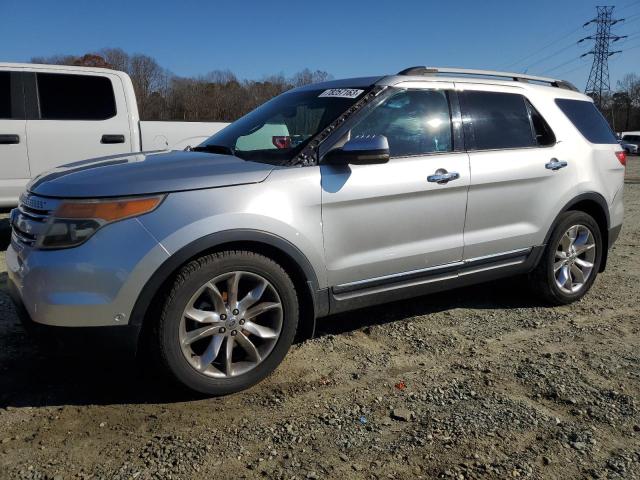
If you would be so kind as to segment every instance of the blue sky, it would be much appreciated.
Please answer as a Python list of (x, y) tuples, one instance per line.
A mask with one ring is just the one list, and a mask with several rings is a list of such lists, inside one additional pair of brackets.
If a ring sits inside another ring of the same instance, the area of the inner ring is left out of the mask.
[[(587, 0), (485, 1), (460, 0), (456, 1), (396, 0), (389, 2), (335, 0), (309, 1), (221, 1), (107, 0), (98, 1), (62, 0), (0, 0), (3, 16), (0, 29), (0, 61), (28, 61), (31, 57), (65, 53), (81, 54), (105, 47), (119, 47), (131, 53), (140, 52), (155, 57), (161, 65), (179, 75), (199, 75), (217, 69), (229, 69), (242, 78), (258, 79), (268, 74), (281, 73), (289, 75), (305, 67), (329, 71), (335, 78), (391, 73), (412, 65), (434, 65), (516, 70), (566, 78), (584, 88), (592, 57), (578, 60), (579, 54), (589, 50), (589, 42), (576, 46), (577, 39), (592, 33), (593, 28), (581, 28), (582, 24), (595, 16), (595, 6), (604, 2)], [(617, 43), (625, 52), (612, 58), (610, 63), (612, 85), (625, 73), (639, 70), (640, 46), (640, 1), (622, 0), (615, 3), (618, 16), (630, 18), (628, 22), (615, 27), (616, 33), (635, 34), (629, 39)]]

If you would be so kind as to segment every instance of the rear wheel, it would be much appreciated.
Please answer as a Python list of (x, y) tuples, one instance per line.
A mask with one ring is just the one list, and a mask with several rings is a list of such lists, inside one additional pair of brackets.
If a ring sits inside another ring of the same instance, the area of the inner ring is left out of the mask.
[(295, 336), (298, 320), (298, 301), (292, 281), (283, 269), (269, 258), (248, 251), (226, 251), (205, 256), (188, 264), (181, 270), (165, 303), (153, 341), (157, 343), (164, 368), (171, 377), (192, 390), (211, 395), (222, 395), (246, 389), (268, 376), (284, 358)]
[(594, 282), (600, 267), (603, 246), (601, 233), (597, 222), (589, 215), (583, 212), (572, 211), (562, 214), (550, 238), (542, 258), (531, 276), (533, 286), (547, 302), (558, 305), (571, 303), (583, 297)]

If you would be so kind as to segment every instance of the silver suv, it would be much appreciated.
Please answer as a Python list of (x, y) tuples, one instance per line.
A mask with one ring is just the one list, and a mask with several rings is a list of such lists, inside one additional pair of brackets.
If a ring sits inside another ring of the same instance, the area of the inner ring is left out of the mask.
[(590, 99), (562, 80), (495, 72), (415, 67), (391, 76), (333, 81), (299, 88), (278, 96), (189, 151), (124, 155), (68, 164), (33, 180), (11, 217), (13, 235), (7, 258), (10, 291), (23, 320), (34, 332), (45, 331), (45, 341), (88, 342), (95, 336), (101, 345), (129, 347), (175, 381), (204, 394), (218, 395), (242, 390), (265, 378), (282, 361), (298, 331), (313, 329), (316, 317), (518, 274), (528, 274), (533, 288), (548, 304), (567, 304), (584, 296), (606, 264), (608, 251), (622, 227), (625, 158), (613, 133)]

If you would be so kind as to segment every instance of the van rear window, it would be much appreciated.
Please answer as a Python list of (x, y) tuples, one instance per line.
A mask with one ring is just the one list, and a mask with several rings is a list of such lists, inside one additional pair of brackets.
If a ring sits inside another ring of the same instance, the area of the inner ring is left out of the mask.
[(611, 128), (606, 120), (597, 108), (592, 102), (586, 101), (567, 99), (556, 99), (555, 101), (558, 106), (580, 132), (589, 142), (597, 144), (616, 144), (617, 140)]

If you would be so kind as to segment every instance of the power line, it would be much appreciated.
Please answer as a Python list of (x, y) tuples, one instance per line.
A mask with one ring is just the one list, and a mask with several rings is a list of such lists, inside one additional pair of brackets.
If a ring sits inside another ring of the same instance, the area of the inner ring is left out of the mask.
[(619, 11), (626, 10), (626, 9), (636, 5), (640, 4), (640, 0), (636, 0), (636, 1), (631, 2), (620, 7)]
[(573, 72), (577, 71), (586, 67), (590, 65), (588, 63), (584, 63), (576, 67), (559, 73), (554, 76), (558, 78)]
[(637, 49), (635, 48), (640, 48), (640, 44), (636, 44), (638, 45), (635, 45), (625, 48), (624, 51), (620, 52), (622, 54), (626, 53), (627, 51)]
[(544, 62), (560, 54), (573, 47), (575, 47), (576, 43), (572, 43), (551, 54), (527, 66), (526, 70), (528, 70), (532, 67)]
[(541, 47), (537, 48), (536, 50), (517, 61), (504, 64), (498, 68), (508, 68), (515, 65), (522, 63), (522, 62), (531, 58), (542, 52), (547, 49), (555, 45), (560, 41), (579, 31), (583, 27), (578, 27), (559, 37)]
[[(538, 55), (563, 40), (580, 30), (590, 22), (586, 22), (588, 23), (565, 33), (539, 48), (518, 60), (504, 64), (499, 64), (498, 68), (502, 69), (506, 69), (519, 64)], [(560, 51), (555, 54), (552, 54), (527, 66), (525, 70), (529, 69), (533, 66), (543, 63), (544, 60), (555, 56), (562, 52)], [(624, 19), (626, 24), (634, 22), (640, 17), (640, 12), (632, 15)], [(621, 10), (625, 10), (633, 6), (640, 4), (640, 0), (637, 0), (621, 7)], [(568, 49), (570, 45), (565, 48)], [(632, 22), (628, 21), (632, 19)]]
[(576, 61), (581, 59), (581, 57), (580, 56), (571, 59), (553, 67), (545, 70), (541, 72), (542, 74), (546, 74), (553, 71), (563, 67), (564, 66), (572, 63)]

